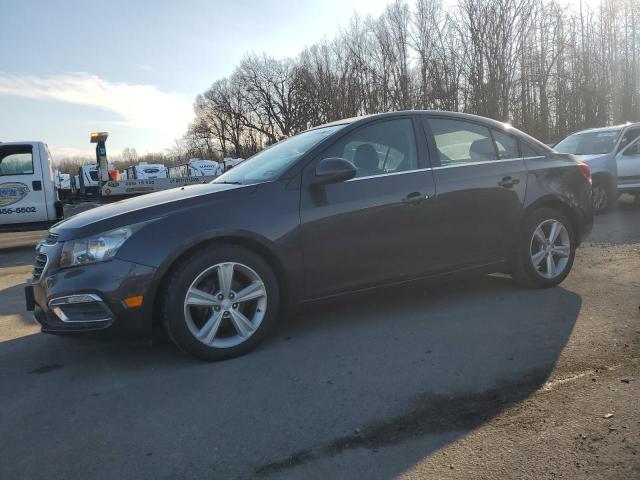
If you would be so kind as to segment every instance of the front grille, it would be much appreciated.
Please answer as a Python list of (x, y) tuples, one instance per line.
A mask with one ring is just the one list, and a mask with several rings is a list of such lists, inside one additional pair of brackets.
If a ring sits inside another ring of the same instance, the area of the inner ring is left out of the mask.
[(48, 259), (47, 255), (43, 253), (38, 253), (34, 262), (33, 275), (32, 280), (37, 283), (40, 279), (46, 266)]

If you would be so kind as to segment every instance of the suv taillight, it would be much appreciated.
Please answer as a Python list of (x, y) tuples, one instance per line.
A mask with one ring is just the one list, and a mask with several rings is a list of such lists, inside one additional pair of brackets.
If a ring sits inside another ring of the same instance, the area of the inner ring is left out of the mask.
[(586, 164), (582, 162), (578, 162), (578, 166), (587, 180), (590, 185), (592, 185), (592, 178), (589, 166)]

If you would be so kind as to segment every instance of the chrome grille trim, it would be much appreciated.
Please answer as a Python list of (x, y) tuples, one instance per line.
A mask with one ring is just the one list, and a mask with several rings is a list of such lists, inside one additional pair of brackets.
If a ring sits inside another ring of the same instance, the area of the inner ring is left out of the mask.
[(46, 254), (42, 253), (38, 253), (36, 256), (33, 269), (32, 278), (32, 282), (35, 283), (39, 282), (42, 276), (46, 269), (49, 262), (49, 258)]

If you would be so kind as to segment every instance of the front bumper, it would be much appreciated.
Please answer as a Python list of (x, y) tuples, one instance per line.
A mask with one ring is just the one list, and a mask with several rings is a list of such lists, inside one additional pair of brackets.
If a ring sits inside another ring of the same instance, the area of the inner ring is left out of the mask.
[[(53, 333), (72, 333), (103, 330), (128, 334), (136, 336), (150, 334), (152, 326), (152, 294), (151, 290), (156, 269), (145, 265), (120, 260), (116, 258), (107, 262), (56, 270), (45, 269), (41, 276), (26, 287), (25, 294), (28, 309), (33, 309), (35, 318), (42, 327), (42, 332)], [(143, 295), (142, 307), (130, 308), (123, 302), (125, 298)]]

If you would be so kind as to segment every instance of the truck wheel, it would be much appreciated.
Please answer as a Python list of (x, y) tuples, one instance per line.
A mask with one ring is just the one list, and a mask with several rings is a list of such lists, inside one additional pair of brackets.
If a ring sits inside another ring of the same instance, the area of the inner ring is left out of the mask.
[(605, 213), (610, 210), (615, 200), (614, 195), (614, 190), (611, 185), (611, 183), (605, 179), (594, 179), (592, 190), (592, 198), (594, 213), (599, 214)]
[(549, 288), (557, 285), (565, 279), (571, 270), (575, 256), (575, 234), (572, 226), (566, 216), (554, 209), (548, 208), (541, 208), (530, 213), (524, 220), (524, 226), (517, 247), (514, 277), (519, 281), (530, 286), (541, 288)]
[(161, 312), (165, 327), (170, 338), (183, 350), (201, 359), (208, 360), (220, 360), (243, 355), (257, 346), (264, 338), (277, 319), (279, 309), (280, 297), (277, 279), (268, 264), (258, 255), (247, 249), (231, 245), (215, 245), (192, 253), (173, 270), (162, 293), (163, 297)]

